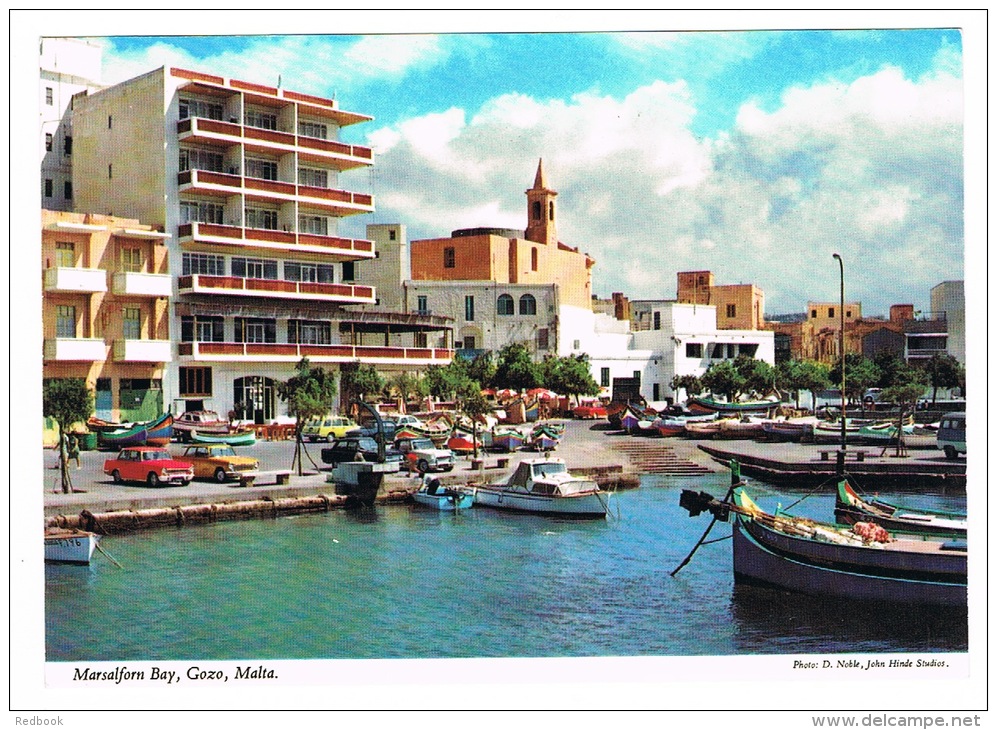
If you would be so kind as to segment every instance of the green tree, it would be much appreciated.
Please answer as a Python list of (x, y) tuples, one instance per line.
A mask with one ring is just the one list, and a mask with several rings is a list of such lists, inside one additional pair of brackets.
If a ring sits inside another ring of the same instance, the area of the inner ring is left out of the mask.
[(937, 401), (937, 392), (939, 388), (948, 388), (961, 387), (965, 379), (965, 370), (961, 363), (954, 357), (946, 353), (936, 353), (926, 362), (920, 366), (927, 375), (927, 382), (932, 389), (932, 406)]
[(588, 355), (584, 354), (564, 356), (547, 356), (540, 364), (541, 379), (545, 387), (561, 395), (574, 396), (577, 405), (581, 396), (586, 395), (591, 396), (598, 395), (600, 388), (591, 373), (591, 368)]
[(296, 366), (296, 375), (277, 384), (277, 396), (287, 403), (289, 415), (295, 417), (295, 452), (292, 464), (292, 470), (296, 462), (299, 476), (304, 472), (301, 458), (302, 446), (302, 429), (309, 419), (323, 416), (331, 411), (337, 391), (334, 375), (319, 367), (310, 367), (308, 359), (304, 357)]
[(61, 477), (61, 486), (63, 493), (71, 493), (73, 489), (68, 468), (66, 435), (70, 426), (75, 423), (88, 420), (93, 413), (94, 403), (93, 393), (88, 389), (84, 380), (76, 378), (52, 378), (43, 381), (43, 415), (56, 421), (59, 449), (59, 458)]
[(472, 380), (468, 374), (466, 362), (460, 358), (455, 358), (450, 363), (444, 366), (429, 366), (425, 372), (423, 377), (430, 395), (439, 400), (449, 401), (456, 400), (459, 393), (467, 387), (467, 383)]
[(894, 372), (891, 383), (882, 392), (883, 400), (899, 405), (899, 411), (897, 421), (897, 457), (904, 453), (903, 426), (907, 414), (915, 412), (917, 400), (925, 393), (928, 377), (923, 370), (907, 365), (903, 365)]
[(471, 420), (472, 426), (473, 455), (476, 460), (478, 456), (478, 418), (488, 413), (493, 409), (481, 391), (480, 383), (469, 378), (460, 383), (457, 394), (457, 409)]
[(677, 395), (680, 390), (684, 390), (686, 399), (697, 395), (702, 392), (704, 387), (700, 378), (694, 375), (687, 374), (685, 375), (675, 375), (670, 382), (670, 387)]
[(819, 362), (810, 360), (790, 360), (779, 365), (777, 369), (777, 378), (781, 388), (796, 392), (796, 407), (799, 408), (799, 391), (810, 391), (812, 404), (816, 404), (818, 391), (827, 389), (831, 384), (829, 366)]
[[(845, 356), (845, 395), (848, 400), (861, 402), (864, 413), (863, 397), (866, 391), (881, 379), (881, 369), (870, 359), (860, 354), (848, 352)], [(840, 361), (831, 369), (830, 376), (832, 383), (840, 385), (841, 381), (841, 366)]]
[(414, 375), (408, 372), (401, 372), (389, 380), (387, 387), (392, 390), (406, 403), (413, 398), (421, 398), (428, 394), (428, 389), (424, 382), (424, 378), (419, 375)]
[(712, 393), (724, 395), (729, 402), (735, 402), (746, 387), (747, 380), (729, 359), (712, 364), (700, 379), (704, 387)]
[(486, 351), (475, 356), (474, 359), (466, 362), (466, 373), (472, 380), (477, 381), (481, 388), (487, 388), (492, 386), (495, 376), (497, 368), (490, 351)]
[(510, 388), (514, 390), (521, 390), (541, 386), (541, 376), (539, 367), (532, 359), (528, 348), (520, 343), (511, 343), (501, 349), (494, 379), (494, 384), (500, 388)]
[(385, 387), (385, 381), (372, 365), (356, 361), (344, 364), (341, 368), (341, 380), (340, 385), (342, 393), (342, 401), (348, 404), (355, 400), (364, 400), (368, 397), (381, 394)]
[(743, 378), (745, 382), (744, 389), (760, 396), (764, 396), (776, 389), (776, 369), (766, 362), (744, 355), (739, 355), (734, 361), (734, 367)]

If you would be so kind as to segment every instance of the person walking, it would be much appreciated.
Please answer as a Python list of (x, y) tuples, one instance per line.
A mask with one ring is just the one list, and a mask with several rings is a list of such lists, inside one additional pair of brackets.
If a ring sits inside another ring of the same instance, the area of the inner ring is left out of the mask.
[(74, 459), (77, 465), (76, 468), (81, 470), (80, 451), (80, 447), (78, 437), (75, 435), (70, 435), (68, 442), (68, 458), (71, 463)]

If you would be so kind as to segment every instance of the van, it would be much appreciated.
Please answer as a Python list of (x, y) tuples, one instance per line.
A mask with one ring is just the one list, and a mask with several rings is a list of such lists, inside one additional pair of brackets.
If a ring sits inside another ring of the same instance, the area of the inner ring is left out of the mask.
[(947, 458), (954, 459), (960, 454), (966, 454), (965, 429), (965, 412), (951, 412), (944, 415), (940, 422), (937, 434), (937, 446), (944, 451)]

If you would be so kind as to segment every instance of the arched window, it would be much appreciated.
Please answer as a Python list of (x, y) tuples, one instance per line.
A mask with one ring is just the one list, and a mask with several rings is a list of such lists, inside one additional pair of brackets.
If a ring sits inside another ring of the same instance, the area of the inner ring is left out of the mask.
[(550, 203), (549, 201), (549, 218), (552, 222), (554, 219), (554, 204), (552, 200)]
[(519, 315), (536, 315), (536, 300), (534, 296), (530, 294), (525, 294), (520, 297), (519, 304)]
[(515, 312), (515, 307), (513, 298), (507, 294), (503, 294), (498, 297), (497, 304), (497, 315), (513, 315)]
[(532, 205), (532, 216), (534, 220), (542, 220), (542, 205), (540, 201), (534, 201)]

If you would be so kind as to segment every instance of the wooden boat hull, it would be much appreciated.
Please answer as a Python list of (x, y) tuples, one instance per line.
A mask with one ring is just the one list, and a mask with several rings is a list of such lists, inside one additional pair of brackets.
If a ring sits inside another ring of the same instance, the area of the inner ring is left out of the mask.
[(842, 524), (853, 525), (859, 522), (874, 522), (891, 533), (902, 533), (924, 535), (942, 538), (965, 539), (967, 535), (967, 525), (965, 515), (940, 515), (918, 510), (912, 510), (882, 502), (874, 499), (864, 499), (858, 496), (846, 482), (839, 482), (834, 514), (837, 521)]
[(492, 448), (497, 451), (503, 451), (510, 452), (518, 450), (523, 446), (524, 440), (521, 435), (511, 434), (497, 434), (493, 437)]
[(779, 402), (768, 400), (761, 401), (733, 402), (718, 401), (711, 398), (701, 397), (689, 397), (686, 408), (690, 411), (696, 413), (715, 413), (737, 415), (753, 413), (765, 413), (779, 406)]
[(804, 424), (799, 424), (784, 422), (765, 422), (763, 425), (763, 431), (766, 436), (774, 440), (789, 441), (799, 441), (813, 436), (814, 428), (813, 424), (808, 423)]
[(45, 562), (81, 565), (86, 565), (90, 563), (93, 553), (96, 548), (99, 536), (94, 533), (78, 530), (67, 530), (45, 535)]
[(913, 571), (898, 571), (884, 574), (871, 571), (867, 565), (864, 570), (852, 565), (850, 569), (834, 563), (824, 564), (813, 558), (808, 558), (793, 551), (785, 552), (770, 544), (760, 541), (750, 527), (758, 523), (738, 517), (735, 521), (733, 532), (734, 581), (760, 584), (823, 598), (870, 600), (897, 603), (954, 607), (965, 607), (967, 603), (967, 587), (965, 579), (965, 553), (962, 553), (962, 581), (958, 580), (959, 571), (946, 574), (951, 580), (939, 580), (927, 575), (920, 575)]
[(568, 496), (555, 496), (538, 495), (522, 492), (516, 492), (494, 485), (483, 485), (476, 488), (475, 506), (489, 507), (497, 509), (550, 516), (593, 519), (606, 518), (610, 497), (610, 493), (598, 492)]
[(231, 446), (250, 446), (256, 444), (256, 435), (254, 430), (228, 433), (203, 433), (196, 429), (188, 433), (190, 443), (213, 444), (225, 443)]

